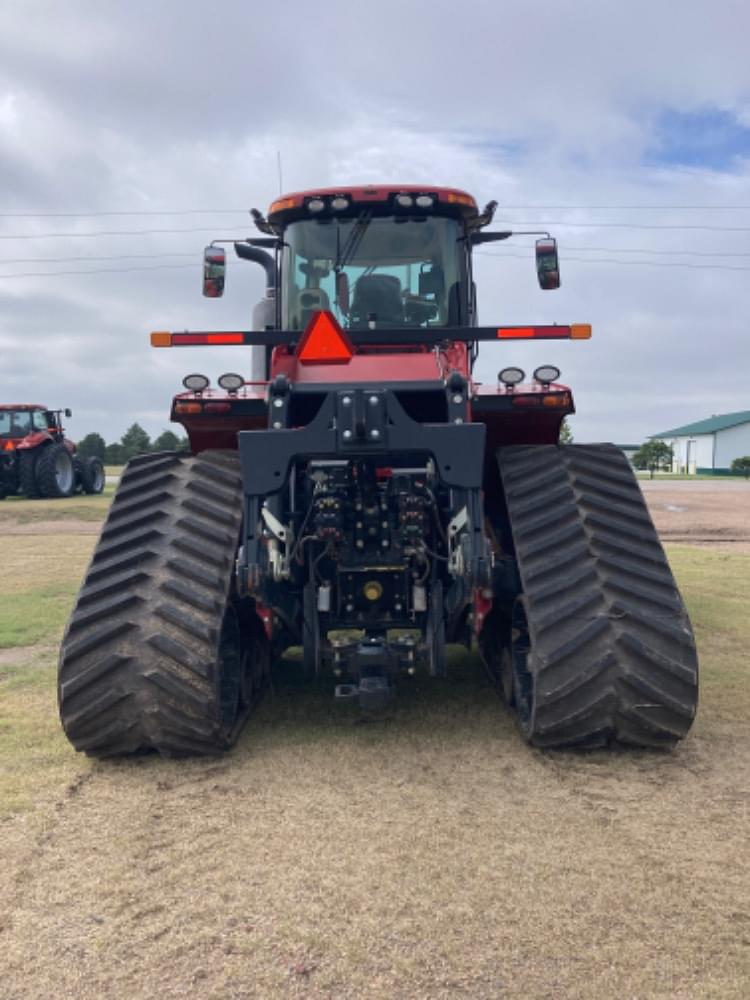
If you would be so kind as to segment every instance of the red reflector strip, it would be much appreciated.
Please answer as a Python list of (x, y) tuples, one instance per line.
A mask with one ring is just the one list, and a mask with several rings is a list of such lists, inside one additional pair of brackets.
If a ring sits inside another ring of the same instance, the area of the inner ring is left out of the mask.
[(497, 339), (569, 339), (571, 336), (571, 327), (567, 325), (552, 325), (550, 326), (514, 327), (498, 328), (497, 333)]
[(225, 333), (173, 333), (171, 338), (173, 346), (182, 345), (242, 345), (245, 341), (245, 335), (241, 332)]
[(522, 407), (533, 406), (541, 406), (541, 399), (539, 395), (514, 395), (512, 399), (512, 405)]
[(231, 404), (228, 402), (206, 402), (203, 408), (205, 413), (225, 413), (231, 411)]

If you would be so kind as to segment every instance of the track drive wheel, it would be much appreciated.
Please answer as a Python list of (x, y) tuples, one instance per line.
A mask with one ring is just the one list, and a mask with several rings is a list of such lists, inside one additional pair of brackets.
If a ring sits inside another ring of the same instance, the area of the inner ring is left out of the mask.
[(75, 485), (75, 474), (72, 456), (62, 444), (52, 443), (44, 447), (38, 459), (36, 467), (36, 479), (39, 491), (44, 498), (60, 498), (72, 496)]
[(511, 628), (512, 697), (521, 732), (532, 743), (540, 747), (601, 746), (615, 743), (647, 747), (671, 747), (688, 732), (696, 711), (698, 686), (697, 655), (689, 619), (634, 475), (623, 453), (612, 445), (504, 447), (497, 454), (523, 593), (513, 606)]
[(211, 754), (226, 750), (235, 740), (261, 687), (255, 684), (256, 660), (267, 665), (267, 644), (259, 618), (233, 595), (234, 567), (242, 513), (242, 493), (237, 453), (206, 451), (194, 457), (183, 453), (160, 453), (138, 457), (129, 463), (122, 476), (63, 640), (60, 657), (58, 689), (61, 719), (68, 738), (78, 750), (100, 757), (154, 750), (166, 755)]

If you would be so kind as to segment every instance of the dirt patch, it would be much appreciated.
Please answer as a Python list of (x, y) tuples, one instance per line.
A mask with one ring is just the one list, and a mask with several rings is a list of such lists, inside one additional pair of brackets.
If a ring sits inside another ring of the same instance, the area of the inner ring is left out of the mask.
[(746, 553), (750, 553), (750, 483), (741, 480), (717, 481), (696, 480), (674, 481), (644, 480), (640, 483), (652, 517), (662, 540), (666, 542), (678, 542)]
[(98, 536), (101, 530), (101, 523), (97, 521), (90, 521), (71, 519), (65, 519), (63, 523), (59, 520), (43, 520), (24, 523), (11, 519), (5, 519), (2, 524), (2, 534), (7, 535), (52, 535), (61, 533), (61, 527), (65, 534)]
[(673, 754), (542, 754), (528, 749), (471, 659), (455, 663), (451, 682), (423, 682), (405, 695), (392, 717), (363, 727), (283, 672), (232, 755), (220, 760), (175, 762), (146, 758), (117, 763), (78, 761), (78, 772), (53, 801), (3, 826), (5, 923), (0, 935), (5, 965), (3, 995), (8, 998), (77, 997), (317, 998), (599, 998), (603, 995), (675, 998), (744, 997), (750, 980), (750, 840), (748, 836), (750, 723), (705, 709), (691, 738)]
[[(743, 998), (750, 994), (750, 704), (746, 657), (746, 596), (736, 586), (728, 597), (711, 584), (708, 598), (694, 585), (707, 554), (691, 550), (689, 601), (705, 667), (700, 715), (689, 738), (672, 754), (541, 754), (525, 746), (474, 658), (453, 659), (448, 682), (416, 678), (387, 718), (366, 724), (332, 704), (328, 694), (297, 684), (293, 664), (282, 665), (273, 694), (263, 702), (232, 754), (217, 760), (92, 762), (63, 745), (49, 695), (46, 754), (59, 760), (54, 792), (41, 791), (34, 807), (0, 822), (0, 939), (3, 1000), (196, 997), (202, 1000), (290, 997), (371, 1000), (504, 1000), (599, 1000), (603, 996), (681, 1000)], [(742, 484), (644, 483), (644, 490), (663, 537), (705, 546), (721, 527), (721, 544), (736, 549), (748, 543), (748, 496)], [(32, 728), (25, 754), (40, 753)], [(54, 650), (43, 654), (52, 673)], [(745, 560), (722, 555), (723, 565)], [(39, 522), (21, 527), (38, 534)]]

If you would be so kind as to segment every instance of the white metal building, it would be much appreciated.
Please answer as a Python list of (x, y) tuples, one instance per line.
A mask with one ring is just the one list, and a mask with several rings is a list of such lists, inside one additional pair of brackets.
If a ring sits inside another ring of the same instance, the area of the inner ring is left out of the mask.
[(721, 415), (715, 415), (707, 419), (653, 435), (652, 439), (662, 440), (673, 448), (673, 471), (692, 474), (729, 474), (734, 458), (750, 455), (750, 410)]

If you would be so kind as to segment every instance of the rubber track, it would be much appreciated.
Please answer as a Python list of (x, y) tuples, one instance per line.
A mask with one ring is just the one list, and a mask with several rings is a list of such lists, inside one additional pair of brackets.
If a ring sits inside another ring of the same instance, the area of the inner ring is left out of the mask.
[(534, 701), (524, 733), (529, 741), (541, 747), (598, 746), (616, 743), (647, 747), (672, 746), (687, 733), (695, 716), (698, 688), (697, 656), (690, 622), (633, 471), (622, 452), (611, 444), (552, 446), (517, 446), (499, 449), (497, 456), (508, 508), (512, 534), (522, 584), (531, 646), (527, 664), (534, 681)]
[(96, 757), (154, 750), (166, 755), (217, 753), (229, 746), (236, 734), (220, 723), (218, 645), (231, 584), (242, 512), (242, 489), (236, 452), (205, 452), (195, 457), (178, 453), (161, 453), (138, 457), (129, 463), (123, 474), (63, 639), (59, 665), (59, 701), (62, 724), (74, 747)]

